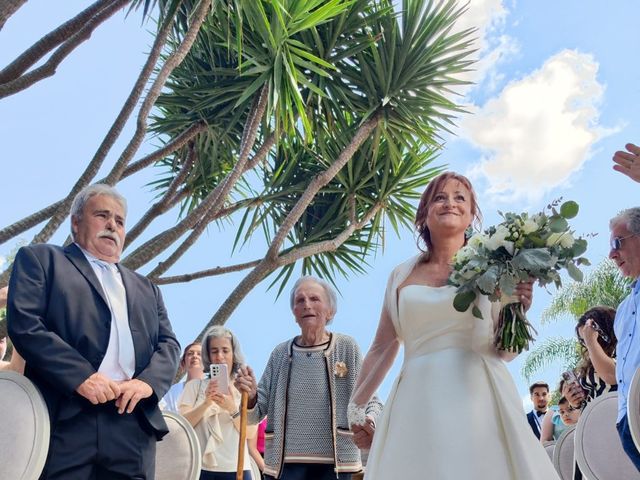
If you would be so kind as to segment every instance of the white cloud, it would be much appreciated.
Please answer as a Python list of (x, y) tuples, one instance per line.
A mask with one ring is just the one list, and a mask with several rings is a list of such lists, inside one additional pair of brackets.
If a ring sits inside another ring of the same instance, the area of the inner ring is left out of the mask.
[[(477, 52), (475, 56), (477, 62), (472, 66), (473, 70), (462, 75), (460, 79), (480, 85), (487, 79), (487, 85), (483, 85), (485, 89), (493, 90), (500, 78), (496, 73), (496, 68), (499, 63), (519, 52), (519, 46), (515, 39), (502, 33), (509, 12), (505, 6), (503, 0), (473, 0), (467, 5), (467, 9), (461, 16), (456, 23), (454, 30), (461, 31), (470, 28), (477, 29), (473, 35), (475, 39), (473, 47)], [(473, 85), (457, 89), (458, 93), (466, 94), (473, 89)], [(460, 0), (460, 4), (467, 3)]]
[(545, 191), (562, 184), (590, 157), (593, 144), (609, 132), (598, 125), (599, 115), (598, 107), (604, 92), (604, 86), (597, 81), (598, 64), (591, 55), (571, 50), (564, 50), (549, 58), (540, 68), (524, 78), (510, 82), (498, 96), (487, 101), (484, 106), (474, 109), (476, 114), (463, 117), (461, 124), (461, 135), (485, 153), (484, 157), (471, 173), (474, 177), (485, 176), (489, 183), (489, 193), (503, 200), (525, 197), (532, 200), (539, 198)]

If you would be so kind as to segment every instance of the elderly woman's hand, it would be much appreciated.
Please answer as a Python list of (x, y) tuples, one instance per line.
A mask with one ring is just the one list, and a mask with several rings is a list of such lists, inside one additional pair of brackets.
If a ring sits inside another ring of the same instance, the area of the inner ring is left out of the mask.
[(523, 306), (526, 312), (530, 308), (532, 304), (533, 294), (533, 284), (534, 280), (533, 278), (528, 281), (524, 281), (517, 284), (514, 294), (518, 299)]
[(239, 367), (234, 383), (235, 387), (242, 393), (248, 393), (248, 405), (251, 409), (255, 404), (257, 393), (257, 382), (253, 370), (248, 366)]
[(375, 425), (373, 419), (368, 416), (365, 419), (365, 425), (351, 425), (351, 429), (353, 433), (353, 440), (356, 446), (360, 449), (369, 449), (372, 443), (373, 438), (375, 431)]

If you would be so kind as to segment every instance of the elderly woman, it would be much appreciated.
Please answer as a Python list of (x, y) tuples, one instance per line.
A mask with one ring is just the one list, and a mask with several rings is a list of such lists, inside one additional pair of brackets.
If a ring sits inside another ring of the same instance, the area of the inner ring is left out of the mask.
[[(195, 429), (203, 454), (200, 480), (235, 480), (238, 457), (241, 394), (232, 384), (233, 377), (245, 360), (238, 341), (231, 331), (221, 326), (215, 326), (206, 331), (202, 341), (202, 363), (205, 371), (209, 371), (212, 364), (223, 364), (227, 366), (228, 376), (227, 380), (228, 390), (223, 392), (223, 381), (209, 378), (192, 380), (187, 383), (178, 402), (179, 411)], [(251, 469), (249, 452), (245, 442), (244, 465), (244, 480), (251, 480)], [(256, 427), (248, 427), (247, 437), (252, 438), (256, 432)]]
[[(477, 305), (484, 317), (476, 318), (471, 311), (459, 312), (452, 306), (456, 288), (448, 284), (453, 256), (466, 242), (465, 232), (480, 216), (474, 191), (467, 177), (447, 171), (431, 181), (421, 198), (416, 215), (415, 225), (424, 248), (422, 252), (397, 267), (392, 273), (388, 282), (377, 333), (364, 361), (353, 398), (350, 420), (354, 425), (364, 424), (363, 409), (393, 363), (401, 343), (405, 343), (403, 366), (389, 396), (383, 416), (378, 423), (367, 463), (367, 480), (387, 480), (395, 478), (453, 480), (476, 478), (499, 480), (550, 480), (558, 477), (546, 453), (528, 426), (515, 385), (503, 361), (514, 357), (494, 348), (494, 330), (500, 307), (497, 303), (492, 304), (487, 297), (479, 297)], [(519, 285), (517, 292), (523, 304), (530, 307), (533, 286), (528, 282)]]
[[(353, 338), (327, 330), (327, 326), (336, 314), (337, 304), (335, 291), (324, 281), (311, 277), (303, 277), (296, 282), (291, 292), (291, 308), (301, 334), (279, 345), (274, 349), (258, 385), (250, 367), (242, 368), (236, 379), (237, 388), (248, 392), (249, 423), (258, 423), (268, 414), (268, 419), (265, 437), (265, 479), (298, 480), (351, 479), (351, 474), (362, 470), (360, 455), (347, 422), (347, 407), (361, 364), (361, 353)], [(359, 443), (364, 447), (372, 434), (374, 421), (383, 406), (374, 396), (366, 405), (367, 429), (360, 432)]]

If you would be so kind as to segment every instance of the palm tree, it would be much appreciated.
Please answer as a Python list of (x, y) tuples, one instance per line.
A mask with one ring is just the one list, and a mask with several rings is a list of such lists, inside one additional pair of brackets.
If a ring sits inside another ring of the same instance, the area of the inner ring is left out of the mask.
[[(442, 168), (431, 165), (440, 146), (438, 132), (447, 129), (461, 109), (452, 99), (451, 88), (461, 83), (456, 77), (470, 67), (470, 31), (452, 33), (455, 22), (464, 11), (455, 1), (405, 0), (396, 14), (392, 0), (218, 0), (158, 0), (162, 15), (152, 53), (159, 56), (156, 73), (138, 115), (136, 132), (104, 180), (111, 185), (155, 163), (165, 174), (156, 184), (158, 199), (130, 230), (128, 244), (141, 236), (158, 216), (178, 207), (182, 216), (176, 225), (137, 243), (138, 247), (128, 252), (122, 263), (136, 270), (153, 262), (148, 276), (158, 284), (175, 283), (246, 269), (248, 273), (217, 311), (211, 322), (223, 324), (245, 295), (270, 274), (281, 291), (299, 260), (304, 273), (313, 272), (332, 280), (335, 275), (364, 271), (368, 256), (384, 244), (385, 222), (397, 231), (411, 223), (417, 193)], [(166, 276), (213, 221), (226, 227), (231, 219), (238, 220), (236, 247), (241, 248), (252, 236), (263, 234), (268, 249), (249, 262)], [(0, 230), (1, 243), (46, 219), (49, 223), (33, 241), (47, 241), (68, 214), (68, 205), (75, 192), (92, 179), (118, 134), (120, 117), (67, 197), (22, 221)], [(134, 162), (132, 158), (148, 131), (164, 144), (157, 151)], [(127, 105), (141, 97), (136, 85)], [(144, 69), (157, 63), (151, 57)]]
[[(542, 324), (561, 319), (570, 319), (574, 322), (590, 308), (599, 305), (617, 308), (621, 301), (628, 295), (631, 282), (628, 278), (622, 276), (615, 264), (607, 259), (601, 263), (581, 282), (575, 282), (561, 288), (548, 307), (542, 314)], [(553, 337), (548, 339), (529, 353), (521, 369), (521, 374), (529, 380), (536, 372), (555, 362), (561, 362), (563, 369), (574, 369), (579, 360), (579, 345), (575, 337), (567, 338)]]

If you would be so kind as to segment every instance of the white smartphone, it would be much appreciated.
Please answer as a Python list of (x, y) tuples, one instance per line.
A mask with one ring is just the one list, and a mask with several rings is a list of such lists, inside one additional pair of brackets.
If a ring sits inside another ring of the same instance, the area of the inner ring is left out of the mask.
[(212, 381), (213, 379), (217, 380), (218, 387), (218, 391), (223, 394), (228, 395), (229, 393), (229, 382), (228, 368), (226, 364), (210, 364), (210, 374)]

